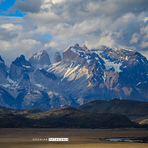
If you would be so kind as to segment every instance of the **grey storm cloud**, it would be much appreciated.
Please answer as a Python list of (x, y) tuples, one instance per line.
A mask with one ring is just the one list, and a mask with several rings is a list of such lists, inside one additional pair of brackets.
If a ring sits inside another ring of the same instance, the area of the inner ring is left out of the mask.
[(3, 28), (0, 28), (0, 40), (2, 40), (9, 41), (18, 36), (18, 34), (14, 32), (11, 32)]
[[(127, 13), (132, 13), (136, 15), (137, 15), (142, 12), (144, 12), (148, 10), (148, 4), (147, 0), (100, 0), (63, 0), (56, 2), (57, 0), (46, 1), (42, 0), (29, 0), (21, 1), (23, 0), (18, 0), (13, 7), (13, 9), (18, 9), (23, 12), (39, 13), (40, 12), (51, 12), (55, 14), (56, 15), (62, 16), (66, 14), (68, 15), (64, 18), (58, 20), (61, 21), (62, 19), (67, 22), (67, 21), (72, 20), (79, 21), (90, 18), (91, 17), (98, 17), (100, 16), (105, 17), (109, 17), (113, 19), (116, 19), (123, 15)], [(42, 8), (41, 7), (42, 4), (47, 5), (45, 4), (50, 5), (50, 7)], [(46, 17), (48, 18), (50, 22), (50, 16)]]
[[(68, 20), (69, 19), (76, 19), (76, 21), (79, 20), (86, 19), (92, 17), (97, 17), (101, 16), (106, 17), (111, 17), (112, 19), (116, 19), (118, 18), (126, 13), (132, 13), (136, 15), (137, 15), (142, 12), (144, 12), (148, 10), (148, 4), (147, 0), (107, 0), (78, 0), (74, 1), (70, 0), (66, 0), (60, 3), (56, 3), (54, 4), (50, 2), (48, 3), (52, 4), (50, 8), (48, 10), (51, 11), (57, 15), (62, 15), (63, 13), (67, 13), (69, 16)], [(47, 11), (47, 9), (45, 10)]]
[(16, 1), (16, 2), (13, 7), (13, 9), (17, 9), (23, 12), (27, 12), (36, 13), (40, 11), (40, 8), (43, 2), (43, 0), (29, 0), (21, 1), (23, 0), (20, 0)]

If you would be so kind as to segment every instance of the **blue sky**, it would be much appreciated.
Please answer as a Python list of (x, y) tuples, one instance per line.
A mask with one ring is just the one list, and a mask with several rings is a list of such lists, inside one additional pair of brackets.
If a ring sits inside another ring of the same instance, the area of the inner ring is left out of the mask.
[(44, 34), (43, 37), (46, 38), (52, 39), (52, 35), (46, 34)]
[(79, 0), (75, 1), (63, 0), (0, 0), (0, 54), (5, 61), (9, 65), (15, 58), (21, 54), (23, 54), (28, 58), (34, 53), (38, 52), (43, 49), (47, 51), (52, 61), (53, 56), (56, 51), (63, 52), (70, 44), (74, 44), (79, 43), (80, 46), (86, 45), (90, 49), (96, 49), (103, 45), (110, 47), (125, 48), (135, 50), (141, 52), (144, 56), (148, 57), (148, 4), (147, 0), (105, 0)]
[(8, 13), (9, 9), (14, 5), (16, 0), (4, 0), (6, 1), (2, 1), (0, 5), (0, 15), (3, 16), (9, 16), (22, 17), (25, 15), (27, 14), (25, 13), (20, 12), (22, 11), (16, 10), (12, 13)]

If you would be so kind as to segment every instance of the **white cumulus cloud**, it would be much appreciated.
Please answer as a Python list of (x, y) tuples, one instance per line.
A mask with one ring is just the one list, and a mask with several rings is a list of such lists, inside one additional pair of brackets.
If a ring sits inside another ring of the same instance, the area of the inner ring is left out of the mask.
[[(0, 17), (0, 51), (6, 59), (7, 51), (14, 51), (12, 55), (14, 59), (14, 57), (22, 52), (28, 57), (35, 52), (37, 52), (42, 49), (46, 49), (50, 55), (53, 55), (57, 50), (62, 51), (66, 49), (69, 44), (79, 43), (82, 47), (85, 43), (90, 49), (95, 48), (99, 48), (100, 45), (105, 45), (111, 47), (125, 47), (133, 49), (141, 52), (147, 55), (148, 39), (148, 16), (147, 18), (148, 10), (148, 4), (147, 0), (81, 0), (17, 0), (14, 5), (8, 12), (13, 12), (17, 10), (27, 14), (22, 18), (5, 17)], [(52, 35), (52, 39), (43, 37), (46, 34)]]

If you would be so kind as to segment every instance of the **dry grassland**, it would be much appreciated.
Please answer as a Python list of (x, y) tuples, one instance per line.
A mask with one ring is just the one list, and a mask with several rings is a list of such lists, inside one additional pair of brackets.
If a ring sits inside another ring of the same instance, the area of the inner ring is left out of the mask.
[[(138, 143), (118, 142), (110, 142), (102, 140), (104, 138), (125, 137), (144, 137), (148, 136), (148, 130), (140, 129), (131, 129), (121, 130), (95, 129), (0, 129), (0, 148), (148, 148), (148, 144), (146, 143)], [(54, 142), (44, 141), (45, 140), (42, 140), (47, 138), (70, 138), (69, 142)], [(33, 141), (33, 138), (39, 139), (43, 139), (40, 141)]]

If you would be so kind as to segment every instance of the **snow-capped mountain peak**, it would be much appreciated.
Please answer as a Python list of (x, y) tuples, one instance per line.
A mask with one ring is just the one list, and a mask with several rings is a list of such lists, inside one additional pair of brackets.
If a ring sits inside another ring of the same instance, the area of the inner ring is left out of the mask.
[(47, 55), (47, 52), (45, 50), (41, 50), (41, 51), (35, 54), (33, 54), (34, 58), (36, 59), (40, 59), (42, 55), (43, 56)]

